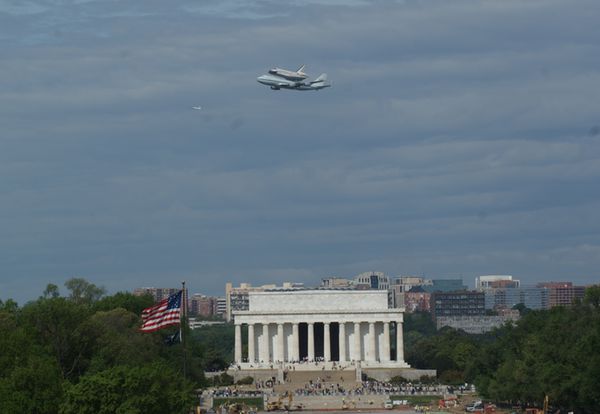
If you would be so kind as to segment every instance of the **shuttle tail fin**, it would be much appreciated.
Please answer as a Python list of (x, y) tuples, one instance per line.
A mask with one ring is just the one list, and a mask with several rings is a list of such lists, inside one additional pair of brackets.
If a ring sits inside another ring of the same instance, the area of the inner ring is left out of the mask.
[(302, 73), (304, 70), (305, 69), (305, 65), (303, 65), (295, 72), (299, 73)]

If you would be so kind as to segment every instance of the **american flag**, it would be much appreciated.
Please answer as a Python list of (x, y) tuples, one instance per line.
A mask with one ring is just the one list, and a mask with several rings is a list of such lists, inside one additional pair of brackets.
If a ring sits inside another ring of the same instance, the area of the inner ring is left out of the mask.
[(142, 312), (142, 318), (143, 324), (139, 331), (146, 332), (152, 332), (168, 326), (180, 324), (181, 307), (183, 290), (170, 296), (166, 299), (164, 299), (153, 306), (145, 309)]

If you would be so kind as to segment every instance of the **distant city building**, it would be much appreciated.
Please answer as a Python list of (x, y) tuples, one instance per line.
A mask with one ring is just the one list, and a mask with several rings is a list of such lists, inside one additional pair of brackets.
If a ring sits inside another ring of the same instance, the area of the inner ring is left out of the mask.
[(500, 327), (510, 321), (515, 323), (519, 318), (518, 310), (516, 313), (509, 313), (505, 315), (491, 316), (478, 315), (472, 316), (446, 316), (436, 318), (436, 326), (438, 330), (446, 326), (462, 330), (470, 334), (482, 334), (484, 333)]
[(390, 286), (390, 281), (388, 277), (382, 272), (365, 272), (356, 276), (353, 280), (354, 284), (358, 290), (389, 290)]
[(232, 321), (232, 316), (234, 311), (241, 311), (249, 309), (249, 292), (263, 292), (269, 290), (274, 290), (278, 289), (285, 290), (289, 290), (300, 289), (304, 287), (303, 283), (289, 282), (284, 282), (282, 286), (278, 288), (276, 284), (270, 284), (259, 286), (253, 286), (249, 283), (241, 283), (239, 287), (233, 287), (232, 283), (227, 282), (225, 288), (225, 303), (226, 307), (225, 312), (225, 317), (227, 321)]
[(483, 290), (489, 288), (497, 288), (508, 287), (515, 288), (520, 286), (520, 281), (515, 279), (510, 275), (486, 275), (482, 276), (475, 277), (475, 290)]
[[(393, 307), (397, 308), (404, 307), (406, 303), (405, 300), (405, 292), (408, 292), (412, 288), (416, 286), (421, 286), (432, 283), (431, 281), (420, 277), (414, 276), (399, 276), (391, 279), (389, 288), (391, 297), (391, 303)], [(407, 307), (406, 312), (411, 312)]]
[(430, 305), (431, 293), (427, 292), (420, 286), (415, 286), (408, 291), (402, 294), (404, 297), (404, 302), (405, 312), (409, 313), (418, 312), (430, 312)]
[(395, 307), (405, 307), (407, 313), (418, 311), (430, 311), (430, 294), (434, 292), (443, 292), (462, 291), (468, 289), (463, 283), (462, 279), (426, 279), (421, 277), (411, 276), (401, 276), (393, 279), (391, 288), (393, 292)]
[(499, 316), (504, 316), (513, 318), (515, 320), (520, 318), (520, 314), (519, 310), (506, 308), (500, 308), (496, 310), (496, 311)]
[(414, 287), (418, 286), (422, 287), (426, 286), (430, 286), (433, 284), (432, 280), (421, 277), (415, 276), (400, 276), (392, 279), (391, 283), (393, 288), (400, 293), (408, 292)]
[(462, 279), (432, 279), (430, 285), (423, 286), (423, 289), (428, 292), (447, 292), (462, 291), (467, 290), (467, 286), (464, 283)]
[(485, 298), (485, 305), (486, 309), (494, 309), (511, 308), (518, 304), (522, 304), (528, 308), (534, 310), (549, 309), (549, 289), (540, 287), (504, 287), (502, 288), (488, 288), (484, 290)]
[(216, 310), (216, 314), (224, 318), (227, 312), (227, 302), (225, 297), (217, 297), (216, 300), (216, 304), (217, 308)]
[(483, 292), (473, 291), (459, 291), (457, 292), (435, 292), (431, 294), (430, 305), (433, 319), (437, 320), (438, 317), (449, 316), (476, 316), (485, 314), (485, 297)]
[(585, 292), (585, 286), (573, 286), (572, 282), (544, 282), (537, 285), (539, 287), (548, 289), (549, 293), (549, 307), (562, 306), (571, 306), (575, 300), (579, 300), (583, 299)]
[(180, 288), (164, 288), (146, 287), (138, 288), (134, 289), (133, 294), (137, 296), (141, 296), (149, 294), (154, 298), (155, 302), (161, 301), (169, 296), (178, 292), (182, 289)]
[(217, 298), (215, 297), (198, 294), (194, 294), (193, 296), (189, 298), (189, 311), (190, 315), (195, 315), (207, 317), (215, 316), (217, 313)]
[(388, 295), (388, 306), (395, 308), (399, 308), (403, 305), (396, 303), (393, 292), (391, 288), (390, 278), (382, 272), (371, 271), (369, 272), (364, 272), (354, 277), (353, 282), (354, 288), (358, 290), (386, 290)]
[(349, 279), (337, 277), (330, 277), (321, 279), (321, 287), (326, 288), (350, 288), (354, 287), (354, 281)]

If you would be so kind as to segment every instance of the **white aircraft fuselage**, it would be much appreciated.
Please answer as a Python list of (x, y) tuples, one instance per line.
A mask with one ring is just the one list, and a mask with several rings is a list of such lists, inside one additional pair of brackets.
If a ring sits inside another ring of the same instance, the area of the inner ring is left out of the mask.
[(290, 80), (276, 75), (268, 74), (257, 77), (257, 81), (262, 84), (269, 86), (274, 90), (284, 89), (305, 91), (308, 90), (318, 90), (332, 86), (326, 81), (328, 75), (323, 74), (314, 81), (307, 82)]

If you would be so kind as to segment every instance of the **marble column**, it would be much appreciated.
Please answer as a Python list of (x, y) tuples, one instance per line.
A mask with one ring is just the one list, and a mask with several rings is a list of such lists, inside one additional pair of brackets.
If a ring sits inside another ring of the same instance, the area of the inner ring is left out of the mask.
[(324, 323), (324, 360), (327, 362), (331, 361), (331, 350), (330, 331), (330, 324), (328, 323)]
[(248, 362), (250, 363), (254, 363), (256, 359), (255, 352), (254, 325), (255, 324), (252, 323), (248, 324)]
[(345, 323), (340, 321), (339, 326), (339, 361), (341, 362), (345, 362), (346, 360), (346, 342)]
[(241, 324), (239, 324), (235, 323), (235, 342), (234, 355), (234, 359), (236, 363), (241, 363), (242, 361), (242, 351), (241, 330)]
[(284, 362), (285, 360), (284, 338), (284, 327), (281, 323), (277, 325), (277, 355), (274, 359), (277, 361)]
[(389, 362), (390, 360), (390, 326), (389, 322), (384, 322), (383, 325), (383, 338), (382, 355), (380, 355), (380, 358), (382, 362)]
[(310, 361), (314, 361), (315, 357), (314, 340), (314, 324), (312, 323), (308, 323), (308, 360)]
[(361, 360), (361, 335), (360, 326), (361, 326), (360, 322), (355, 322), (354, 325), (354, 353), (353, 360), (357, 362)]
[(298, 323), (294, 323), (292, 326), (292, 340), (291, 359), (296, 362), (300, 361), (299, 350), (299, 327)]
[(260, 357), (260, 361), (266, 364), (269, 363), (270, 358), (269, 353), (269, 325), (263, 322), (262, 327), (262, 334), (261, 341), (259, 349)]
[(369, 344), (367, 350), (368, 350), (366, 358), (366, 360), (371, 361), (375, 361), (376, 359), (376, 344), (375, 323), (370, 321), (369, 326), (369, 335), (368, 333), (369, 340)]
[(396, 345), (397, 359), (396, 357), (397, 362), (404, 362), (403, 336), (403, 323), (401, 322), (396, 322)]

